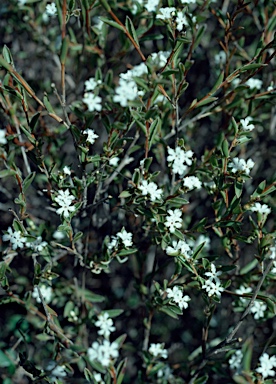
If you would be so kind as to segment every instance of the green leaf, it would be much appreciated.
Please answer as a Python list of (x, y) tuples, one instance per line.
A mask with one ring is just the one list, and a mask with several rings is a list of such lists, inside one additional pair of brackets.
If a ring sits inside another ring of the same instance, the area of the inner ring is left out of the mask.
[(31, 172), (24, 180), (22, 185), (23, 193), (26, 193), (27, 190), (33, 181), (36, 174), (36, 172)]
[(198, 102), (196, 106), (196, 108), (203, 106), (207, 104), (209, 104), (217, 100), (219, 98), (215, 97), (209, 97), (203, 100)]
[(117, 384), (121, 384), (123, 381), (126, 370), (127, 362), (127, 358), (126, 358), (120, 362), (118, 366), (116, 371), (117, 375), (116, 375), (117, 377), (116, 382)]
[(136, 248), (132, 248), (134, 249), (125, 249), (120, 251), (117, 255), (118, 256), (127, 256), (137, 252), (139, 250)]
[(120, 309), (113, 309), (111, 310), (107, 310), (103, 311), (103, 313), (107, 313), (108, 314), (110, 318), (114, 318), (120, 316), (123, 312), (124, 314), (124, 310)]
[(199, 45), (201, 40), (203, 36), (207, 26), (205, 24), (201, 26), (200, 27), (198, 30), (195, 40), (194, 44), (193, 49), (196, 49), (198, 45)]
[(192, 257), (194, 260), (198, 259), (200, 254), (202, 251), (204, 247), (206, 242), (204, 242), (198, 246), (197, 247), (194, 252), (192, 256)]
[(119, 198), (127, 198), (133, 195), (128, 191), (124, 190), (126, 191), (122, 191), (119, 196)]
[(168, 307), (164, 307), (164, 306), (158, 309), (160, 310), (158, 311), (162, 312), (175, 319), (178, 319), (178, 315)]
[(62, 44), (60, 58), (60, 63), (64, 65), (66, 61), (67, 54), (69, 45), (69, 40), (67, 35), (64, 39), (63, 37)]
[(94, 376), (90, 371), (89, 369), (85, 367), (84, 370), (84, 375), (86, 380), (90, 383), (94, 383)]
[(55, 113), (53, 108), (52, 105), (51, 105), (47, 95), (44, 95), (43, 100), (43, 102), (46, 108), (49, 113)]
[(124, 27), (116, 22), (104, 17), (99, 17), (99, 19), (105, 23), (122, 31), (125, 32)]
[(209, 377), (207, 374), (203, 376), (198, 378), (192, 382), (194, 383), (192, 384), (203, 384), (207, 383)]
[(167, 204), (168, 203), (170, 208), (173, 207), (177, 208), (181, 208), (184, 205), (189, 204), (189, 201), (183, 198), (179, 197), (168, 197), (166, 200)]
[(76, 233), (73, 239), (74, 244), (75, 243), (80, 239), (82, 238), (83, 234), (84, 233), (80, 231), (79, 233), (78, 231), (77, 235)]
[(244, 275), (251, 271), (258, 265), (258, 260), (256, 259), (254, 259), (250, 262), (240, 270), (240, 275)]
[(14, 68), (14, 64), (11, 52), (9, 48), (5, 45), (4, 46), (2, 52), (4, 58), (7, 62), (8, 63)]
[(261, 182), (251, 196), (253, 198), (259, 197), (263, 192), (266, 186), (266, 180), (265, 180)]
[(149, 149), (150, 149), (153, 143), (157, 132), (160, 131), (161, 127), (161, 120), (158, 116), (152, 123), (149, 129)]
[(235, 194), (237, 198), (240, 198), (242, 193), (244, 183), (242, 181), (236, 180), (235, 183), (235, 187), (234, 185), (235, 190)]
[(133, 24), (131, 19), (127, 16), (126, 18), (126, 22), (125, 25), (128, 31), (136, 43), (138, 47), (140, 47), (139, 42), (136, 31)]
[(40, 112), (36, 112), (38, 113), (35, 113), (32, 117), (29, 125), (32, 132), (35, 129), (41, 113)]
[(210, 95), (212, 95), (219, 89), (222, 82), (223, 82), (224, 76), (224, 71), (222, 71), (219, 76), (215, 84), (210, 92)]
[(267, 64), (263, 64), (259, 63), (261, 64), (255, 63), (251, 63), (253, 64), (248, 64), (238, 69), (242, 72), (248, 71), (249, 70), (256, 69), (267, 66)]
[(14, 176), (18, 173), (15, 170), (8, 169), (0, 171), (0, 178), (3, 178), (9, 176)]

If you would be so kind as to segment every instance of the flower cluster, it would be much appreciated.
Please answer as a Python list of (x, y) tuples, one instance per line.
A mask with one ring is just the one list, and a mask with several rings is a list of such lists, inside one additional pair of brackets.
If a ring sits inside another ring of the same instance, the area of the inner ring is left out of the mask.
[(274, 377), (275, 376), (276, 360), (276, 356), (272, 356), (270, 357), (267, 353), (263, 353), (260, 358), (259, 361), (260, 365), (256, 370), (257, 372), (261, 374), (264, 379), (270, 376), (270, 377)]
[(96, 95), (91, 92), (85, 92), (82, 100), (84, 104), (86, 104), (89, 111), (91, 112), (96, 111), (100, 112), (102, 109), (102, 104), (101, 106), (102, 99), (101, 97)]
[(153, 201), (153, 202), (160, 199), (162, 194), (162, 189), (158, 189), (158, 188), (157, 184), (153, 182), (149, 182), (146, 180), (142, 180), (141, 184), (138, 187), (139, 190), (141, 190), (143, 196), (149, 195), (151, 201)]
[(173, 19), (176, 25), (176, 29), (181, 32), (184, 26), (184, 25), (188, 25), (186, 17), (184, 12), (182, 11), (177, 11), (175, 7), (165, 7), (159, 9), (159, 13), (157, 14), (156, 18), (166, 22), (172, 23)]
[(113, 249), (117, 247), (119, 243), (120, 240), (125, 248), (130, 247), (133, 245), (132, 236), (133, 236), (132, 233), (126, 231), (125, 228), (122, 228), (121, 231), (116, 234), (116, 236), (112, 236), (111, 241), (108, 245), (108, 249), (112, 250)]
[(29, 248), (35, 251), (36, 252), (42, 252), (45, 247), (47, 247), (48, 243), (46, 241), (42, 241), (42, 237), (40, 236), (39, 236), (34, 240), (36, 241), (31, 242), (27, 242), (26, 245)]
[(98, 341), (93, 342), (91, 347), (87, 350), (89, 360), (92, 361), (97, 361), (104, 367), (108, 367), (112, 361), (118, 357), (119, 355), (119, 346), (117, 342), (112, 342), (112, 343), (108, 340), (104, 339), (101, 345)]
[(46, 15), (51, 16), (56, 16), (57, 14), (57, 8), (55, 3), (53, 1), (51, 4), (47, 4), (46, 7), (45, 11)]
[(255, 128), (254, 124), (251, 123), (252, 119), (253, 121), (252, 117), (248, 116), (250, 117), (246, 117), (245, 119), (241, 119), (240, 122), (241, 130), (246, 132), (251, 131)]
[(39, 289), (35, 286), (32, 295), (32, 297), (35, 298), (38, 303), (41, 303), (41, 299), (39, 294), (39, 290), (40, 290), (40, 292), (46, 304), (50, 303), (52, 299), (53, 293), (52, 287), (48, 286), (42, 283), (40, 287), (39, 285)]
[(202, 185), (201, 181), (195, 176), (188, 176), (183, 179), (183, 184), (185, 188), (187, 188), (188, 191), (190, 191), (194, 189), (200, 189)]
[(109, 316), (107, 312), (103, 313), (98, 316), (98, 320), (95, 323), (96, 326), (100, 328), (100, 329), (98, 332), (99, 335), (103, 335), (103, 337), (107, 339), (110, 335), (112, 331), (113, 333), (116, 329), (113, 325), (113, 321)]
[(253, 78), (250, 78), (245, 84), (251, 89), (258, 89), (258, 90), (262, 88), (263, 83), (262, 80)]
[(172, 243), (172, 245), (167, 247), (166, 249), (166, 253), (170, 256), (182, 255), (183, 256), (188, 259), (192, 256), (192, 250), (189, 245), (185, 240), (177, 240), (179, 241), (173, 240)]
[(158, 357), (166, 359), (168, 356), (168, 351), (164, 348), (164, 344), (158, 343), (152, 343), (149, 348), (148, 350), (150, 354), (154, 356), (154, 357)]
[(247, 175), (249, 175), (251, 170), (254, 166), (255, 164), (252, 159), (248, 159), (246, 162), (244, 159), (240, 159), (236, 157), (235, 157), (229, 165), (230, 168), (232, 168), (232, 172), (235, 173), (239, 173), (237, 172), (244, 173)]
[(95, 141), (99, 136), (95, 133), (93, 129), (86, 129), (83, 133), (87, 135), (87, 137), (86, 141), (90, 143), (92, 146), (95, 142)]
[(184, 309), (188, 308), (188, 302), (192, 299), (187, 295), (183, 295), (183, 292), (180, 286), (175, 286), (171, 289), (172, 288), (167, 288), (165, 292), (167, 293), (167, 298), (171, 299), (174, 303), (178, 305), (181, 310)]
[(267, 215), (271, 213), (271, 208), (267, 206), (269, 205), (263, 204), (258, 203), (260, 202), (255, 202), (250, 208), (251, 211), (254, 212), (264, 215)]
[(187, 168), (187, 165), (191, 165), (192, 164), (192, 160), (191, 159), (193, 155), (193, 153), (191, 150), (185, 151), (179, 147), (177, 147), (174, 149), (168, 147), (168, 152), (169, 156), (167, 158), (168, 163), (172, 166), (172, 172), (176, 174), (183, 175)]
[(221, 285), (220, 279), (218, 277), (223, 273), (220, 271), (216, 271), (216, 267), (212, 262), (211, 265), (211, 271), (205, 273), (205, 276), (209, 277), (202, 286), (203, 290), (204, 288), (208, 294), (209, 297), (215, 295), (219, 297), (221, 296), (221, 292), (225, 291), (224, 290), (224, 289)]
[(254, 319), (259, 320), (259, 319), (264, 317), (265, 316), (265, 312), (267, 309), (267, 305), (265, 303), (255, 300), (257, 301), (254, 301), (253, 305), (250, 310), (250, 312), (254, 314)]
[(3, 241), (10, 241), (10, 242), (12, 245), (12, 249), (16, 250), (18, 248), (23, 248), (25, 243), (27, 239), (24, 237), (20, 231), (13, 231), (11, 227), (9, 227), (6, 233), (2, 236)]
[(241, 350), (236, 350), (234, 354), (233, 354), (229, 360), (229, 365), (232, 370), (239, 371), (241, 368), (241, 366), (243, 358), (243, 354)]
[(72, 196), (67, 188), (65, 191), (59, 191), (57, 196), (54, 199), (60, 207), (56, 210), (57, 214), (62, 215), (66, 218), (69, 217), (70, 213), (70, 212), (74, 212), (75, 208), (74, 206), (71, 206), (71, 204), (75, 198), (73, 195)]

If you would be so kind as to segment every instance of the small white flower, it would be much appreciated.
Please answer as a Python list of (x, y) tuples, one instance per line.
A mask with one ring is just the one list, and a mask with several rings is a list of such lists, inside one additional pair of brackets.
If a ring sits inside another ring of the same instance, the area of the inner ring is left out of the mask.
[(266, 353), (263, 353), (259, 360), (260, 364), (260, 367), (257, 368), (256, 371), (261, 374), (264, 379), (270, 376), (275, 376), (276, 361), (276, 356), (274, 356), (268, 357), (270, 356)]
[(150, 195), (150, 200), (154, 202), (155, 201), (161, 198), (162, 193), (162, 189), (158, 189), (158, 185), (153, 182), (149, 182), (146, 180), (142, 180), (141, 184), (138, 187), (138, 189), (140, 189), (142, 193), (142, 195), (147, 196), (145, 195)]
[(69, 206), (63, 205), (65, 206), (62, 206), (56, 210), (56, 213), (61, 216), (63, 215), (66, 218), (70, 216), (70, 212), (73, 212), (75, 210), (74, 206)]
[(251, 131), (256, 127), (250, 122), (253, 120), (252, 117), (245, 117), (247, 118), (243, 119), (240, 120), (241, 128), (242, 131)]
[(243, 357), (243, 354), (241, 350), (237, 350), (231, 357), (229, 360), (229, 364), (231, 369), (236, 370), (240, 370)]
[[(114, 97), (113, 96), (113, 101), (119, 103), (122, 107), (126, 107), (127, 106), (129, 101), (131, 101), (135, 100), (138, 96), (138, 89), (136, 83), (132, 80), (123, 78), (123, 74), (120, 75), (119, 84), (117, 88), (116, 86), (115, 93), (116, 93)], [(132, 76), (130, 73), (130, 77)]]
[(254, 319), (258, 319), (257, 320), (264, 317), (266, 309), (267, 309), (267, 305), (264, 303), (259, 301), (255, 301), (253, 305), (250, 310), (251, 313), (254, 313)]
[(154, 65), (158, 66), (158, 68), (160, 68), (164, 67), (167, 62), (168, 57), (169, 59), (170, 53), (169, 51), (160, 51), (157, 53), (155, 52), (151, 54), (151, 58)]
[[(247, 294), (252, 292), (252, 288), (250, 287), (239, 286), (241, 287), (235, 291), (236, 293), (240, 295)], [(240, 302), (243, 304), (248, 303), (248, 300), (250, 300), (250, 298), (245, 298), (239, 297)]]
[(225, 291), (224, 290), (224, 288), (220, 285), (220, 281), (218, 280), (217, 279), (214, 283), (212, 280), (206, 280), (204, 285), (202, 285), (202, 288), (205, 289), (208, 294), (209, 297), (215, 295), (219, 297), (221, 296), (221, 292)]
[(2, 129), (0, 129), (0, 144), (5, 144), (7, 143), (6, 134), (6, 130)]
[(110, 159), (109, 160), (109, 165), (112, 166), (116, 167), (118, 164), (120, 160), (120, 158), (118, 157), (114, 157)]
[(153, 355), (155, 357), (160, 357), (166, 359), (168, 357), (168, 353), (166, 349), (164, 348), (164, 344), (158, 343), (156, 344), (152, 343), (149, 348), (149, 353)]
[(170, 210), (172, 209), (168, 210), (168, 216), (166, 216), (165, 226), (168, 227), (169, 231), (172, 233), (174, 233), (176, 228), (180, 228), (182, 225), (182, 220), (181, 215), (182, 217), (182, 211), (179, 209)]
[(86, 129), (83, 133), (88, 135), (87, 139), (85, 140), (91, 144), (94, 144), (96, 139), (99, 137), (94, 131), (93, 129)]
[(190, 191), (193, 189), (200, 189), (202, 185), (201, 181), (195, 176), (188, 176), (183, 179), (183, 183), (184, 187), (188, 188), (189, 192)]
[(193, 153), (191, 150), (185, 151), (179, 147), (177, 147), (174, 149), (168, 147), (168, 154), (167, 161), (172, 164), (172, 170), (174, 174), (178, 173), (181, 175), (186, 171), (187, 167), (185, 164), (190, 165), (192, 164), (192, 159)]
[(90, 92), (86, 92), (85, 94), (84, 92), (84, 97), (82, 100), (87, 106), (89, 111), (91, 112), (96, 111), (101, 111), (102, 109), (102, 104), (101, 106), (102, 98), (99, 96), (97, 96)]
[(251, 160), (253, 159), (248, 159), (247, 162), (243, 159), (238, 159), (240, 158), (235, 157), (229, 165), (230, 168), (232, 168), (232, 172), (234, 173), (241, 172), (246, 173), (244, 174), (249, 175), (250, 171), (254, 166), (256, 164)]
[(173, 246), (168, 246), (166, 249), (166, 253), (169, 255), (176, 256), (174, 255), (179, 255), (179, 254), (189, 259), (191, 257), (192, 253), (192, 251), (190, 247), (186, 242), (185, 240), (177, 240), (179, 241), (173, 240), (172, 245)]
[(28, 242), (27, 241), (26, 246), (32, 249), (36, 252), (40, 252), (49, 244), (45, 241), (42, 241), (42, 237), (40, 236), (34, 241), (32, 242)]
[(101, 80), (98, 80), (98, 81), (91, 77), (91, 78), (86, 81), (85, 82), (85, 90), (86, 92), (90, 91), (94, 91), (95, 88), (102, 83)]
[(102, 366), (106, 367), (110, 365), (111, 360), (117, 358), (119, 355), (118, 349), (119, 347), (117, 343), (116, 342), (110, 343), (110, 341), (106, 340), (104, 340), (102, 345), (97, 342), (93, 342), (91, 348), (88, 348), (88, 352), (87, 350), (89, 360), (93, 361), (96, 360), (102, 364)]
[(187, 20), (184, 12), (180, 11), (178, 11), (177, 14), (177, 16), (175, 20), (177, 27), (176, 27), (178, 31), (182, 31), (185, 24), (186, 26), (187, 24)]
[(65, 233), (61, 231), (58, 230), (54, 232), (53, 237), (55, 239), (59, 241), (60, 240), (64, 239), (65, 237)]
[(263, 204), (258, 203), (260, 202), (255, 202), (250, 208), (251, 211), (259, 213), (263, 215), (267, 215), (271, 213), (271, 208), (267, 206), (269, 205)]
[(247, 85), (251, 88), (249, 89), (261, 89), (263, 83), (262, 80), (258, 79), (255, 79), (251, 78), (244, 84)]
[(225, 52), (226, 51), (221, 51), (215, 55), (214, 58), (216, 64), (225, 64), (226, 62), (227, 56)]
[(132, 246), (133, 242), (132, 239), (132, 235), (133, 237), (132, 233), (128, 233), (124, 228), (119, 232), (118, 232), (116, 236), (120, 238), (122, 241), (125, 247), (129, 247)]
[(52, 361), (47, 365), (46, 369), (47, 371), (51, 371), (49, 375), (50, 375), (50, 379), (52, 383), (62, 377), (66, 377), (67, 375), (65, 368), (66, 369), (65, 365), (57, 365), (57, 362)]
[(46, 5), (46, 7), (45, 11), (47, 15), (51, 16), (55, 16), (57, 13), (57, 8), (55, 3), (53, 2), (50, 4)]
[[(41, 294), (46, 304), (50, 303), (51, 299), (52, 299), (53, 291), (51, 287), (44, 284), (40, 285), (42, 286), (39, 286)], [(41, 301), (38, 289), (37, 287), (34, 287), (33, 294), (32, 292), (32, 297), (35, 298), (38, 303), (41, 303)]]
[(9, 227), (6, 233), (2, 236), (3, 241), (10, 241), (10, 242), (12, 245), (12, 249), (16, 250), (18, 248), (23, 248), (26, 241), (26, 238), (21, 235), (23, 234), (19, 231), (13, 231), (11, 227)]
[(71, 171), (70, 167), (66, 166), (63, 168), (63, 173), (67, 175), (71, 175)]
[(210, 278), (208, 279), (211, 281), (216, 280), (214, 281), (219, 281), (218, 275), (219, 276), (223, 273), (220, 271), (216, 271), (216, 268), (214, 264), (212, 262), (211, 265), (211, 270), (210, 272), (206, 272), (204, 275)]
[(165, 8), (160, 8), (158, 12), (159, 12), (156, 17), (157, 19), (166, 20), (171, 19), (174, 14), (176, 10), (176, 8), (174, 7), (163, 7)]
[(159, 0), (147, 0), (147, 2), (144, 6), (148, 12), (156, 12), (156, 10), (159, 4)]
[(106, 339), (107, 338), (110, 336), (110, 333), (115, 331), (116, 329), (113, 325), (113, 320), (109, 317), (108, 313), (105, 312), (104, 314), (100, 314), (98, 317), (98, 321), (95, 322), (95, 325), (101, 329), (98, 332), (99, 335), (103, 335)]
[(72, 213), (75, 209), (74, 206), (71, 206), (72, 201), (76, 198), (72, 195), (70, 195), (70, 193), (68, 189), (64, 191), (62, 191), (62, 190), (58, 192), (58, 196), (53, 199), (60, 205), (60, 206), (61, 207), (56, 210), (57, 214), (62, 215), (65, 217), (69, 217), (71, 211)]
[(182, 4), (196, 4), (196, 1), (198, 0), (180, 0)]

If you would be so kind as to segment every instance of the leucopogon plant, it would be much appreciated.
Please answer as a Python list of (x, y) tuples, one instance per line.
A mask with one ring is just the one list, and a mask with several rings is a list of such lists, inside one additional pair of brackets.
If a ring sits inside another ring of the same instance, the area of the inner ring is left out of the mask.
[(275, 95), (275, 40), (276, 10), (274, 1), (154, 0), (55, 0), (3, 0), (0, 6), (1, 20), (0, 93), (1, 121), (0, 138), (1, 218), (0, 305), (0, 374), (2, 383), (180, 383), (273, 383), (276, 375), (275, 317), (276, 263), (275, 202)]

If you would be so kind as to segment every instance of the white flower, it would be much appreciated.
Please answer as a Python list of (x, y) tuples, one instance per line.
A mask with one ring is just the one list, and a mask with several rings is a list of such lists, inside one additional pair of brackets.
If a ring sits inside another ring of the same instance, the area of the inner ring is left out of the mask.
[(93, 342), (91, 348), (88, 348), (88, 352), (87, 350), (89, 360), (93, 361), (95, 360), (99, 361), (104, 367), (110, 366), (109, 365), (112, 359), (117, 358), (119, 355), (118, 349), (119, 347), (117, 343), (116, 342), (110, 343), (110, 341), (106, 340), (104, 340), (102, 345), (97, 342)]
[(63, 168), (63, 173), (66, 175), (71, 175), (71, 171), (70, 167), (66, 166)]
[(240, 120), (241, 128), (242, 131), (251, 131), (256, 127), (250, 122), (253, 120), (252, 117), (245, 117), (247, 118), (243, 119)]
[(97, 383), (101, 384), (105, 384), (104, 381), (103, 381), (100, 373), (93, 373), (94, 378)]
[(266, 353), (263, 353), (259, 360), (260, 363), (260, 367), (259, 367), (255, 370), (260, 373), (264, 379), (270, 376), (275, 376), (275, 370), (272, 369), (276, 367), (276, 356), (274, 356), (268, 357), (270, 356)]
[(164, 348), (164, 344), (158, 343), (156, 344), (152, 343), (149, 348), (149, 353), (153, 355), (155, 357), (161, 357), (166, 359), (168, 357), (168, 353), (166, 349)]
[(176, 27), (178, 31), (182, 31), (185, 24), (186, 26), (187, 24), (187, 20), (184, 12), (180, 11), (178, 11), (177, 14), (177, 16), (175, 20), (177, 27)]
[(28, 242), (27, 241), (26, 246), (32, 249), (36, 252), (40, 252), (49, 244), (45, 241), (42, 241), (42, 237), (40, 236), (38, 236), (36, 240), (32, 242)]
[(166, 248), (166, 252), (169, 256), (170, 255), (174, 256), (179, 254), (187, 258), (190, 258), (192, 254), (192, 251), (190, 247), (186, 242), (185, 240), (177, 240), (179, 241), (173, 240), (172, 245), (173, 246), (169, 246)]
[(118, 157), (114, 157), (110, 159), (109, 160), (109, 165), (112, 166), (116, 167), (118, 165), (120, 158)]
[(197, 189), (201, 188), (202, 184), (198, 177), (194, 176), (187, 176), (186, 178), (185, 176), (183, 183), (184, 187), (188, 188), (189, 191), (195, 188), (196, 189)]
[(170, 52), (168, 51), (158, 51), (160, 52), (156, 53), (155, 52), (151, 54), (151, 58), (153, 63), (154, 64), (160, 68), (164, 67), (165, 66), (170, 55)]
[(254, 319), (258, 319), (257, 320), (263, 317), (264, 317), (265, 312), (267, 308), (267, 305), (264, 303), (260, 301), (255, 301), (253, 305), (250, 310), (251, 313), (254, 313)]
[(165, 8), (160, 8), (158, 12), (159, 12), (156, 17), (158, 19), (164, 20), (171, 19), (174, 14), (176, 10), (176, 8), (174, 7), (163, 7)]
[(23, 234), (19, 231), (13, 231), (11, 227), (9, 227), (6, 233), (2, 236), (3, 241), (10, 241), (10, 242), (12, 245), (12, 249), (16, 250), (18, 248), (23, 248), (26, 241), (26, 238), (21, 235)]
[(226, 62), (227, 55), (226, 55), (225, 51), (221, 51), (215, 55), (214, 58), (216, 64), (225, 64)]
[(103, 82), (100, 80), (96, 80), (92, 77), (86, 81), (85, 82), (85, 90), (86, 92), (90, 91), (94, 91), (94, 90), (97, 86), (98, 85), (99, 85)]
[(180, 309), (184, 309), (188, 308), (188, 302), (191, 300), (189, 296), (187, 295), (183, 296), (183, 292), (181, 288), (177, 286), (175, 286), (171, 289), (172, 288), (168, 288), (166, 289), (167, 297), (177, 304), (178, 305)]
[[(44, 284), (40, 285), (42, 286), (39, 286), (41, 294), (46, 304), (50, 303), (51, 299), (52, 299), (53, 291), (51, 287)], [(34, 287), (33, 294), (32, 292), (32, 297), (35, 298), (38, 303), (41, 303), (41, 298), (40, 300), (39, 292), (37, 287)]]
[(198, 0), (180, 0), (182, 4), (196, 4), (196, 1)]
[(168, 227), (170, 232), (173, 233), (174, 233), (176, 228), (180, 228), (182, 225), (182, 220), (181, 215), (182, 217), (182, 211), (179, 209), (170, 210), (172, 209), (168, 210), (168, 214), (169, 214), (166, 218), (165, 226)]
[(214, 282), (210, 280), (206, 280), (204, 285), (202, 285), (202, 288), (204, 288), (208, 294), (209, 297), (215, 295), (216, 295), (219, 297), (221, 296), (221, 292), (225, 291), (224, 290), (224, 288), (220, 285), (220, 281), (219, 280)]
[(58, 192), (58, 196), (53, 199), (61, 206), (55, 211), (60, 215), (64, 215), (64, 217), (69, 217), (71, 211), (72, 213), (75, 209), (74, 206), (72, 206), (70, 205), (74, 199), (75, 199), (73, 195), (70, 195), (70, 193), (68, 189), (64, 191), (62, 191), (62, 190)]
[(51, 371), (50, 373), (50, 377), (51, 383), (59, 379), (57, 378), (66, 377), (67, 375), (65, 368), (66, 369), (65, 365), (57, 365), (57, 362), (52, 361), (47, 365), (46, 369), (47, 371)]
[(232, 168), (232, 172), (235, 173), (239, 172), (243, 172), (247, 175), (249, 175), (250, 171), (253, 167), (255, 163), (251, 160), (253, 159), (248, 159), (247, 162), (243, 159), (238, 159), (240, 158), (235, 157), (229, 165), (230, 168)]
[(91, 144), (94, 144), (96, 139), (99, 137), (94, 131), (93, 129), (86, 129), (83, 133), (88, 135), (87, 139), (85, 140)]
[(156, 200), (161, 198), (162, 193), (162, 189), (158, 189), (158, 187), (156, 183), (152, 182), (148, 182), (147, 180), (143, 180), (139, 186), (138, 189), (140, 189), (142, 193), (142, 195), (150, 195), (150, 200), (152, 201), (156, 201)]
[(229, 364), (231, 369), (236, 370), (240, 370), (243, 357), (243, 354), (241, 350), (237, 350), (231, 357), (229, 360)]
[(57, 203), (62, 206), (65, 205), (70, 205), (75, 198), (73, 195), (72, 196), (67, 188), (65, 191), (61, 190), (58, 192), (58, 196), (57, 196), (54, 198)]
[(53, 237), (53, 238), (57, 240), (61, 240), (65, 238), (65, 233), (61, 231), (58, 230), (54, 232)]
[(22, 6), (26, 4), (27, 0), (18, 0), (19, 7), (20, 6)]
[(157, 6), (158, 8), (159, 0), (147, 0), (147, 2), (144, 6), (148, 12), (156, 12)]
[(128, 233), (123, 227), (122, 230), (119, 232), (118, 232), (116, 236), (120, 238), (122, 241), (125, 247), (129, 247), (132, 246), (133, 243), (132, 238), (132, 233)]
[(256, 88), (257, 89), (261, 89), (263, 83), (262, 80), (259, 79), (255, 79), (251, 78), (244, 84), (247, 85), (252, 89)]
[(257, 202), (253, 204), (250, 208), (251, 211), (259, 213), (263, 215), (267, 215), (271, 213), (271, 208), (267, 206), (269, 205), (263, 204), (259, 204), (261, 203)]
[(211, 272), (207, 272), (206, 271), (205, 276), (209, 277), (210, 282), (211, 281), (215, 280), (216, 282), (218, 281), (219, 283), (219, 280), (218, 275), (219, 277), (222, 273), (223, 272), (219, 271), (217, 273), (215, 265), (212, 262), (211, 264)]
[(171, 149), (173, 148), (168, 147), (168, 151), (169, 155), (167, 157), (167, 161), (172, 164), (172, 170), (174, 174), (178, 173), (181, 175), (185, 172), (187, 168), (185, 164), (189, 165), (193, 164), (191, 159), (193, 155), (193, 153), (191, 150), (185, 151), (179, 147), (176, 147), (176, 149)]
[[(252, 288), (250, 287), (239, 286), (241, 287), (235, 291), (236, 293), (240, 295), (247, 294), (252, 292)], [(247, 303), (250, 298), (245, 298), (239, 297), (239, 299), (242, 304)]]
[(109, 317), (108, 313), (105, 312), (104, 314), (100, 314), (98, 317), (98, 321), (95, 322), (95, 325), (101, 329), (98, 332), (99, 335), (103, 335), (106, 339), (107, 338), (110, 336), (110, 333), (115, 331), (116, 329), (113, 325), (113, 320)]
[(53, 2), (50, 4), (46, 5), (46, 7), (45, 11), (47, 15), (51, 16), (55, 16), (57, 13), (57, 8), (55, 3)]
[(84, 92), (84, 98), (82, 99), (83, 103), (87, 104), (88, 109), (90, 112), (97, 111), (101, 111), (102, 109), (102, 104), (101, 106), (102, 98), (99, 96), (95, 96), (94, 94), (90, 92), (86, 92), (85, 94)]
[(6, 130), (2, 129), (0, 129), (0, 144), (5, 144), (7, 143), (6, 134)]
[(119, 85), (115, 90), (115, 96), (113, 97), (113, 101), (119, 103), (122, 107), (126, 107), (127, 106), (129, 101), (132, 101), (136, 99), (138, 95), (138, 89), (136, 83), (132, 80), (127, 80), (120, 77), (119, 81)]

